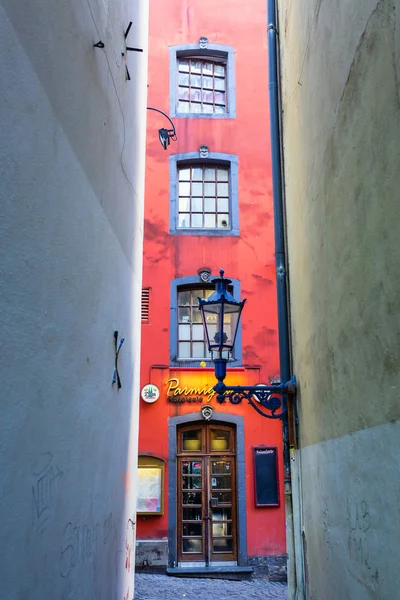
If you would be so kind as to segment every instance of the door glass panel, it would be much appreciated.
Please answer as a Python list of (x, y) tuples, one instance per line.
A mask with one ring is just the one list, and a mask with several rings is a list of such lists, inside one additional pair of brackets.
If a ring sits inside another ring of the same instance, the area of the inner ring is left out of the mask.
[(220, 492), (213, 490), (212, 495), (213, 493), (213, 498), (217, 499), (219, 503), (231, 503), (232, 501), (232, 496), (231, 492)]
[(214, 538), (213, 541), (213, 552), (218, 553), (227, 553), (227, 552), (231, 553), (233, 549), (233, 542), (232, 538)]
[(202, 539), (195, 538), (191, 538), (185, 539), (185, 537), (182, 541), (182, 546), (184, 554), (185, 553), (201, 553), (202, 551)]
[(214, 537), (227, 536), (231, 536), (232, 534), (232, 523), (218, 522), (220, 523), (213, 523), (212, 526), (212, 534)]
[(183, 492), (182, 496), (183, 498), (183, 504), (186, 505), (194, 504), (197, 505), (201, 505), (202, 501), (202, 496), (201, 492)]
[(184, 451), (201, 451), (201, 429), (196, 429), (198, 430), (194, 430), (183, 432), (182, 436), (183, 448)]
[[(183, 526), (183, 536), (202, 536), (202, 524), (201, 522), (199, 523), (184, 523)], [(225, 535), (223, 534), (217, 534), (220, 535)]]
[(186, 462), (186, 461), (182, 463), (182, 473), (185, 474), (201, 474), (202, 468), (202, 464), (201, 462), (193, 461), (194, 462), (190, 461)]
[(230, 473), (231, 471), (231, 464), (230, 462), (222, 461), (213, 461), (212, 464), (212, 474), (221, 474)]
[(202, 509), (203, 508), (200, 507), (196, 508), (183, 508), (182, 511), (182, 516), (183, 520), (189, 520), (193, 521), (194, 520), (198, 521), (202, 520)]
[(217, 507), (219, 508), (213, 508), (212, 521), (214, 522), (218, 521), (231, 520), (232, 518), (232, 509), (230, 508), (223, 508)]
[(224, 451), (230, 449), (230, 432), (225, 430), (213, 429), (215, 430), (211, 430), (211, 450), (216, 451)]
[(213, 476), (212, 479), (212, 488), (215, 489), (231, 489), (231, 476), (229, 475), (221, 475), (217, 476)]
[(202, 487), (202, 478), (197, 476), (191, 476), (187, 477), (183, 477), (182, 486), (183, 489), (201, 489)]

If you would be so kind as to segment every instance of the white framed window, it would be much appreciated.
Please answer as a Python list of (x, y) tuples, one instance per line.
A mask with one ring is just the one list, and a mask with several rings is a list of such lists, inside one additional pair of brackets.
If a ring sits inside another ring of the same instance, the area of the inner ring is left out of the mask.
[(177, 60), (177, 96), (178, 104), (177, 109), (178, 113), (226, 114), (228, 105), (227, 100), (227, 72), (226, 59), (215, 57), (178, 57)]
[(229, 179), (230, 171), (229, 167), (209, 163), (205, 164), (186, 164), (178, 167), (178, 214), (177, 229), (230, 229), (230, 212)]
[(230, 46), (208, 43), (206, 48), (198, 44), (189, 44), (170, 47), (170, 116), (175, 117), (206, 118), (236, 118), (236, 98), (234, 57), (234, 48)]

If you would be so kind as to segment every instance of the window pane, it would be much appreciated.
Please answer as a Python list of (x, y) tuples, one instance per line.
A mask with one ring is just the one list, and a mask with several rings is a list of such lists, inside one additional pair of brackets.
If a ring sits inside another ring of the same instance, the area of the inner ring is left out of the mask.
[(222, 114), (226, 113), (226, 107), (220, 105), (216, 105), (215, 108), (215, 113), (218, 114)]
[[(204, 183), (204, 195), (206, 196), (210, 196), (215, 197), (216, 193), (215, 189), (216, 187), (214, 183), (210, 183), (206, 182), (208, 183)], [(222, 185), (224, 184), (220, 184), (218, 185)]]
[(192, 339), (198, 341), (202, 341), (204, 338), (204, 331), (202, 323), (197, 325), (193, 325), (192, 328)]
[(193, 87), (201, 88), (201, 76), (199, 75), (195, 75), (191, 74), (190, 77), (190, 85)]
[(218, 212), (222, 212), (227, 213), (229, 210), (229, 199), (227, 198), (219, 198), (218, 201)]
[[(194, 476), (190, 476), (186, 477), (182, 477), (182, 488), (185, 489), (202, 489), (202, 477)], [(218, 489), (224, 489), (224, 486), (222, 484), (218, 486)]]
[(202, 536), (202, 523), (198, 523), (194, 524), (195, 523), (188, 524), (190, 523), (186, 523), (184, 524), (183, 525), (183, 532), (182, 532), (184, 536), (190, 536), (188, 535), (195, 536)]
[(224, 91), (225, 89), (225, 80), (223, 79), (216, 79), (214, 80), (215, 84), (215, 90)]
[(179, 59), (178, 63), (179, 65), (179, 71), (188, 71), (189, 69), (189, 61), (184, 59)]
[(216, 64), (214, 65), (214, 69), (215, 75), (225, 76), (225, 66), (220, 64)]
[(201, 111), (201, 105), (200, 103), (196, 103), (192, 102), (190, 108), (190, 112), (195, 113), (200, 113)]
[(182, 503), (188, 505), (194, 504), (201, 505), (202, 501), (202, 496), (201, 492), (184, 492), (182, 496)]
[[(202, 322), (200, 310), (196, 308), (193, 308), (192, 311), (192, 322), (195, 323), (200, 323)], [(196, 303), (198, 302), (196, 297)]]
[(203, 75), (212, 75), (213, 73), (213, 63), (204, 63), (203, 66)]
[(190, 179), (190, 168), (180, 168), (179, 171), (179, 180), (182, 181), (189, 181)]
[(190, 358), (190, 342), (179, 342), (178, 347), (178, 357), (181, 358)]
[(193, 182), (192, 185), (192, 196), (202, 196), (203, 194), (203, 186), (201, 182)]
[(179, 198), (179, 212), (189, 212), (190, 208), (190, 198)]
[(214, 94), (214, 97), (215, 103), (222, 104), (224, 105), (225, 103), (225, 93), (216, 91)]
[(189, 75), (185, 73), (179, 73), (179, 85), (188, 86), (189, 84)]
[(208, 89), (212, 89), (213, 87), (213, 79), (212, 77), (204, 76), (203, 79), (203, 88)]
[(217, 217), (217, 227), (221, 228), (225, 228), (229, 226), (229, 215), (227, 214), (218, 214)]
[(213, 113), (213, 105), (211, 104), (203, 104), (203, 113)]
[(232, 552), (233, 548), (233, 545), (232, 538), (213, 538), (213, 552), (216, 553), (223, 553)]
[(178, 319), (180, 323), (190, 323), (190, 308), (183, 307), (179, 307), (178, 312)]
[[(182, 473), (185, 474), (194, 474), (201, 475), (202, 469), (202, 463), (197, 461), (189, 462), (183, 462), (182, 465)], [(196, 439), (201, 439), (201, 433), (200, 436), (196, 436)], [(186, 519), (184, 517), (184, 520), (194, 520), (190, 518)]]
[(204, 343), (202, 342), (193, 342), (192, 346), (193, 358), (204, 358)]
[(179, 101), (178, 106), (178, 112), (186, 113), (189, 112), (189, 103), (187, 102)]
[(183, 444), (183, 450), (189, 450), (194, 451), (201, 450), (201, 429), (193, 429), (188, 431), (183, 432), (182, 438)]
[(181, 228), (189, 228), (190, 226), (190, 214), (189, 214), (182, 213), (178, 215), (178, 227)]
[(215, 178), (216, 172), (215, 168), (205, 168), (204, 171), (204, 177), (205, 181), (215, 181)]
[(183, 341), (186, 340), (190, 340), (190, 325), (182, 324), (181, 323), (178, 327), (178, 332), (179, 340)]
[(215, 198), (210, 198), (205, 198), (204, 201), (204, 208), (205, 212), (214, 212), (216, 211), (216, 207)]
[(183, 520), (201, 520), (202, 518), (202, 509), (200, 508), (184, 508), (182, 511)]
[(178, 190), (179, 188), (179, 196), (189, 196), (190, 194), (190, 182), (186, 181), (181, 181), (180, 180)]
[(203, 102), (210, 103), (212, 104), (213, 102), (213, 93), (214, 92), (205, 90), (205, 91), (202, 92), (202, 98)]
[(220, 196), (228, 196), (229, 192), (228, 185), (228, 183), (218, 183), (217, 186), (217, 195)]
[(201, 62), (192, 60), (191, 63), (191, 72), (194, 73), (200, 73), (201, 71)]
[(202, 179), (203, 169), (200, 167), (193, 167), (192, 170), (192, 180), (195, 181), (202, 181)]
[(215, 228), (216, 224), (216, 218), (214, 214), (205, 214), (204, 217), (204, 227), (209, 228)]
[(191, 304), (193, 307), (197, 307), (198, 305), (198, 298), (202, 298), (204, 297), (203, 290), (201, 289), (195, 289), (191, 291)]
[(201, 98), (201, 90), (199, 89), (193, 88), (191, 89), (190, 98), (193, 102), (194, 101), (200, 102)]
[(190, 291), (180, 291), (178, 294), (178, 305), (183, 306), (189, 306), (190, 304)]
[(179, 100), (188, 101), (190, 98), (189, 88), (185, 87), (179, 87)]
[(201, 198), (192, 198), (192, 212), (202, 212), (203, 210), (203, 199)]
[(201, 228), (203, 224), (202, 221), (202, 214), (192, 214), (192, 227), (195, 228)]
[(202, 539), (198, 538), (183, 538), (182, 543), (182, 552), (185, 553), (202, 553)]
[(218, 168), (217, 171), (217, 177), (218, 181), (228, 181), (228, 170), (226, 169)]

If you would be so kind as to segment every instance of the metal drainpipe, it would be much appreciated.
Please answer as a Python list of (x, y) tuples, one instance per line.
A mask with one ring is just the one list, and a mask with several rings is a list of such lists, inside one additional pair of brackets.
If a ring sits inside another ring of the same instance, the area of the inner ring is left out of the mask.
[[(280, 377), (282, 382), (290, 381), (291, 376), (291, 360), (288, 309), (288, 291), (286, 261), (283, 197), (282, 186), (283, 174), (281, 156), (280, 113), (278, 70), (276, 0), (267, 0), (268, 4), (268, 82), (269, 90), (273, 191), (274, 214), (275, 252), (276, 261), (277, 281), (278, 324), (280, 367)], [(301, 539), (300, 523), (294, 523), (293, 514), (293, 500), (298, 503), (300, 498), (293, 499), (292, 492), (291, 467), (291, 461), (296, 459), (295, 455), (290, 452), (289, 427), (287, 416), (282, 422), (283, 428), (284, 484), (285, 492), (286, 532), (286, 540), (288, 559), (288, 572), (289, 600), (299, 600), (304, 598), (302, 558), (302, 552), (295, 540)], [(296, 503), (296, 515), (300, 514)]]

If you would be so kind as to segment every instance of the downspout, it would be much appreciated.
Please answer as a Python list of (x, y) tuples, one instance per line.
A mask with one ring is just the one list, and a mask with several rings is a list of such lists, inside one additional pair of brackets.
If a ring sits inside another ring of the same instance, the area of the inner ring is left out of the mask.
[[(290, 339), (288, 307), (288, 282), (286, 258), (284, 213), (282, 184), (283, 180), (283, 172), (281, 156), (280, 111), (278, 67), (276, 0), (267, 0), (268, 4), (267, 16), (268, 20), (267, 32), (268, 36), (268, 76), (272, 165), (274, 216), (275, 251), (277, 282), (278, 327), (280, 367), (280, 378), (284, 383), (292, 378), (291, 365)], [(302, 548), (298, 545), (301, 544), (300, 515), (300, 499), (297, 493), (295, 499), (292, 494), (291, 462), (296, 460), (295, 450), (290, 449), (289, 418), (293, 418), (293, 407), (289, 407), (286, 417), (282, 422), (283, 428), (283, 443), (284, 477), (286, 524), (286, 541), (288, 560), (288, 576), (289, 600), (304, 600)], [(297, 479), (294, 488), (298, 491)], [(285, 398), (286, 404), (289, 399)]]

